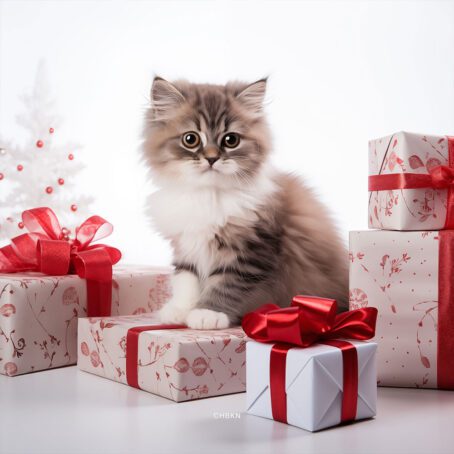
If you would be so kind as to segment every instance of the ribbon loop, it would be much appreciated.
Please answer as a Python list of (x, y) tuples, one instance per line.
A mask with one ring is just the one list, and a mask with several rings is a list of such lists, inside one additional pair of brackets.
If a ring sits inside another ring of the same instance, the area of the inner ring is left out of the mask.
[(375, 336), (375, 328), (378, 311), (376, 308), (363, 308), (356, 310), (352, 310), (339, 314), (335, 317), (335, 321), (330, 331), (326, 334), (326, 338), (329, 339), (341, 337), (359, 340), (368, 340)]
[(16, 237), (11, 240), (11, 246), (15, 254), (21, 261), (25, 266), (37, 266), (38, 263), (36, 253), (36, 245), (40, 238), (46, 238), (45, 236), (37, 233), (35, 234), (23, 234)]
[(27, 210), (22, 213), (22, 219), (25, 227), (31, 232), (40, 233), (53, 240), (61, 239), (62, 235), (62, 231), (58, 219), (53, 211), (46, 207), (41, 207)]
[(272, 310), (266, 314), (267, 326), (267, 335), (272, 338), (276, 342), (287, 342), (287, 339), (292, 339), (292, 343), (300, 345), (304, 342), (301, 336), (300, 324), (299, 320), (300, 316), (300, 312), (297, 307), (289, 307), (282, 309), (276, 309)]
[(76, 230), (76, 240), (80, 245), (81, 248), (84, 249), (92, 242), (102, 239), (110, 235), (113, 230), (113, 226), (106, 220), (99, 216), (95, 215), (96, 216), (92, 216), (82, 223)]

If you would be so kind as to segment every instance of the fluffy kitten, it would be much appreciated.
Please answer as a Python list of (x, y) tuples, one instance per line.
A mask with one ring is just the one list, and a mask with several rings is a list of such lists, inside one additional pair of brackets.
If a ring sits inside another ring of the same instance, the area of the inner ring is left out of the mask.
[(162, 322), (185, 323), (190, 327), (204, 329), (222, 328), (239, 323), (244, 314), (267, 302), (287, 306), (295, 294), (308, 294), (334, 298), (345, 307), (347, 298), (347, 255), (326, 209), (298, 177), (276, 171), (268, 162), (271, 145), (270, 132), (264, 115), (263, 104), (266, 88), (266, 79), (249, 84), (235, 82), (224, 85), (192, 84), (186, 81), (169, 82), (156, 76), (151, 91), (152, 104), (146, 115), (144, 155), (150, 167), (153, 181), (160, 189), (149, 198), (149, 212), (157, 228), (173, 247), (176, 272), (173, 279), (174, 296), (160, 311)]

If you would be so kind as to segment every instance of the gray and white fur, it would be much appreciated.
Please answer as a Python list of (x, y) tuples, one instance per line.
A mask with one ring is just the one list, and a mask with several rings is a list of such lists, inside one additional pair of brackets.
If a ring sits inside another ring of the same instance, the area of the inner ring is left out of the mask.
[(151, 89), (151, 105), (146, 114), (143, 151), (154, 183), (160, 188), (148, 198), (148, 211), (157, 230), (170, 241), (173, 249), (173, 263), (176, 269), (173, 279), (173, 297), (160, 311), (161, 321), (169, 323), (184, 323), (193, 328), (205, 329), (222, 328), (239, 323), (244, 314), (268, 302), (287, 307), (294, 295), (303, 294), (334, 298), (345, 309), (348, 295), (347, 254), (327, 210), (298, 176), (277, 171), (270, 163), (271, 137), (263, 106), (266, 89), (266, 79), (250, 84), (234, 82), (223, 85), (193, 84), (186, 81), (169, 82), (156, 76)]

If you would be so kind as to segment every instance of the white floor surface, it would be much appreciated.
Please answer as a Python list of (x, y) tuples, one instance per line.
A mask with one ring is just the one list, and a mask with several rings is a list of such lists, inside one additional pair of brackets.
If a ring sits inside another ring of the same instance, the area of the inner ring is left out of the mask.
[(28, 454), (41, 453), (139, 453), (156, 454), (167, 453), (228, 454), (255, 453), (259, 454), (312, 453), (404, 453), (419, 454), (454, 453), (454, 392), (428, 390), (379, 388), (379, 400), (378, 415), (375, 419), (313, 433), (245, 413), (245, 393), (182, 403), (177, 403), (80, 371), (75, 366), (15, 377), (0, 376), (0, 454), (24, 453)]

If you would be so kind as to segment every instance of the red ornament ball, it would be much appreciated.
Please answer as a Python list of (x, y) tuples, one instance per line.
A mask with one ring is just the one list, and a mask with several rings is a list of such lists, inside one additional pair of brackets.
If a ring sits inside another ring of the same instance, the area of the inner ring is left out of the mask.
[(24, 223), (23, 222), (19, 222), (18, 225), (19, 228), (22, 229), (24, 228)]
[(68, 157), (69, 160), (73, 160), (74, 159), (74, 155), (73, 154), (69, 154)]
[(47, 186), (45, 190), (47, 194), (51, 194), (53, 192), (53, 188), (51, 186)]
[(4, 179), (4, 174), (2, 173), (0, 173), (0, 181)]
[(38, 148), (42, 148), (44, 146), (44, 142), (42, 140), (38, 140), (36, 143), (36, 145)]
[(64, 183), (64, 179), (63, 178), (59, 178), (58, 180), (58, 184), (61, 185), (65, 184)]
[(54, 128), (50, 127), (49, 129), (49, 133), (52, 134), (54, 133)]
[(18, 166), (17, 164), (17, 169), (18, 171), (22, 171), (23, 169), (23, 167), (20, 163)]
[(77, 211), (78, 208), (76, 204), (72, 204), (71, 207), (70, 207), (73, 212)]

